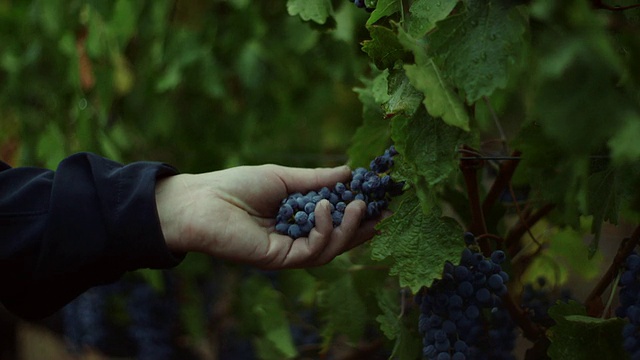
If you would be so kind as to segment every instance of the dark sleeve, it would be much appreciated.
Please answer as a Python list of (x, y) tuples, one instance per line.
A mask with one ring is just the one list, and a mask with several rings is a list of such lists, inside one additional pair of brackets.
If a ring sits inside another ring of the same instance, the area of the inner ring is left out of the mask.
[(136, 162), (126, 166), (89, 153), (80, 153), (63, 160), (56, 171), (27, 167), (11, 168), (0, 161), (0, 300), (7, 309), (24, 318), (39, 318), (51, 314), (90, 287), (115, 281), (126, 272), (141, 268), (167, 268), (176, 266), (182, 258), (173, 254), (166, 247), (160, 225), (155, 202), (155, 183), (158, 178), (177, 174), (176, 170), (168, 165), (152, 162)]

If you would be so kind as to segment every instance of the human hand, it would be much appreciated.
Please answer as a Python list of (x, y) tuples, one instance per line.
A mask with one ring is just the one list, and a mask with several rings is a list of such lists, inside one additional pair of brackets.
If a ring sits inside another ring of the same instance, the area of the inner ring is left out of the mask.
[(170, 250), (177, 252), (193, 251), (206, 253), (215, 257), (251, 264), (266, 269), (273, 269), (315, 266), (325, 264), (341, 253), (361, 244), (373, 236), (376, 220), (363, 220), (366, 209), (365, 202), (358, 200), (348, 204), (341, 226), (333, 227), (328, 200), (323, 200), (316, 205), (316, 224), (309, 236), (296, 239), (275, 232), (275, 216), (282, 200), (293, 192), (306, 192), (347, 180), (351, 173), (348, 167), (308, 169), (286, 167), (274, 165), (236, 167), (224, 170), (194, 175), (182, 174), (159, 180), (156, 186), (156, 198), (159, 218), (167, 245)]

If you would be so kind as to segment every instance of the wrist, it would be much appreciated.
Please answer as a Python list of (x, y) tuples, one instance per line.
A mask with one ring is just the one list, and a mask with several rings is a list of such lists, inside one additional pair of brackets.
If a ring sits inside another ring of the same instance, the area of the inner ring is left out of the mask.
[(181, 233), (181, 218), (180, 214), (185, 210), (185, 207), (189, 201), (185, 202), (184, 197), (188, 199), (189, 193), (185, 180), (188, 175), (181, 174), (164, 178), (157, 181), (155, 191), (156, 208), (160, 225), (166, 246), (171, 252), (178, 253), (183, 253), (189, 251), (182, 240)]

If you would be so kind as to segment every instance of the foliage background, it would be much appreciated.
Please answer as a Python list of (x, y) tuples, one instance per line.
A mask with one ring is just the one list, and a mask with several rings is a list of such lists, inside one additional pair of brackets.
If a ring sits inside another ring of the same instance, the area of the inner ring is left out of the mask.
[[(529, 356), (573, 354), (582, 333), (620, 327), (623, 320), (604, 321), (603, 294), (613, 279), (598, 281), (622, 236), (608, 237), (610, 225), (639, 223), (640, 151), (636, 141), (640, 134), (640, 9), (620, 10), (602, 1), (364, 0), (377, 10), (366, 14), (348, 1), (328, 0), (249, 1), (245, 0), (175, 1), (0, 1), (0, 139), (2, 158), (14, 165), (55, 166), (64, 156), (79, 151), (92, 151), (125, 163), (142, 159), (167, 161), (185, 172), (206, 171), (243, 164), (275, 163), (300, 166), (326, 166), (347, 162), (364, 166), (393, 140), (401, 154), (394, 175), (407, 181), (412, 190), (392, 205), (396, 215), (380, 223), (381, 235), (366, 245), (317, 270), (264, 273), (192, 254), (172, 275), (179, 279), (182, 344), (189, 348), (204, 341), (216, 352), (239, 338), (263, 359), (397, 356), (400, 360), (420, 357), (420, 338), (416, 331), (417, 315), (410, 296), (439, 276), (445, 261), (455, 261), (463, 244), (459, 236), (464, 228), (484, 236), (483, 251), (504, 245), (510, 259), (510, 295), (516, 300), (525, 284), (544, 274), (556, 288), (576, 283), (588, 308), (573, 304), (551, 310), (559, 327), (544, 333), (523, 332), (532, 342), (552, 334), (553, 347)], [(609, 345), (587, 350), (585, 356), (599, 359), (622, 351), (616, 331), (604, 331)], [(133, 276), (167, 293), (165, 273), (140, 271)], [(514, 153), (518, 161), (482, 161), (475, 170), (462, 156), (507, 157)], [(301, 347), (295, 337), (300, 327), (319, 335), (308, 348)], [(515, 201), (511, 190), (522, 190), (527, 196)], [(637, 229), (630, 238), (637, 244), (640, 234)], [(616, 272), (621, 259), (614, 260), (611, 269)], [(615, 5), (635, 5), (626, 0)]]
[[(40, 166), (55, 169), (60, 160), (77, 151), (91, 151), (123, 163), (141, 160), (165, 161), (185, 172), (211, 171), (235, 165), (272, 163), (307, 167), (339, 165), (347, 162), (346, 151), (354, 132), (361, 122), (361, 105), (353, 89), (359, 82), (357, 77), (370, 68), (358, 45), (367, 34), (363, 25), (367, 15), (346, 2), (336, 2), (336, 15), (340, 24), (329, 32), (318, 31), (296, 17), (290, 16), (283, 1), (213, 0), (108, 1), (56, 0), (14, 1), (3, 0), (0, 4), (0, 152), (3, 160), (14, 166)], [(187, 280), (182, 291), (185, 333), (199, 341), (215, 341), (203, 337), (210, 331), (216, 331), (202, 304), (215, 301), (196, 286), (196, 279), (221, 284), (236, 271), (245, 270), (212, 263), (209, 258), (190, 255), (175, 272)], [(163, 276), (158, 272), (142, 272), (142, 278), (162, 288)]]

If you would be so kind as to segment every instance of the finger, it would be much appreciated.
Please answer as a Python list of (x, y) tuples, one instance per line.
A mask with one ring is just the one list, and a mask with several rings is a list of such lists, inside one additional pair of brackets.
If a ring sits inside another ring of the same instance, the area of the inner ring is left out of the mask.
[(330, 241), (333, 229), (330, 211), (330, 204), (325, 198), (317, 204), (315, 209), (316, 219), (315, 227), (311, 231), (308, 237), (304, 237), (294, 240), (282, 263), (283, 267), (287, 268), (307, 266), (313, 264), (318, 256), (324, 252), (324, 249)]
[(331, 239), (320, 256), (316, 260), (316, 264), (323, 264), (328, 262), (345, 251), (355, 246), (354, 242), (359, 243), (360, 239), (356, 237), (366, 211), (366, 205), (362, 200), (357, 200), (350, 203), (345, 210), (345, 214), (341, 225), (334, 229), (331, 235)]
[(346, 251), (350, 250), (372, 239), (376, 234), (375, 225), (379, 222), (376, 220), (367, 220), (362, 222), (355, 235), (345, 250)]
[(305, 192), (311, 189), (319, 189), (325, 186), (334, 186), (337, 182), (347, 180), (351, 174), (350, 168), (346, 165), (333, 168), (319, 168), (313, 169), (284, 167), (280, 166), (275, 166), (274, 171), (278, 177), (282, 180), (286, 187), (288, 193)]
[(328, 200), (324, 199), (319, 201), (314, 211), (315, 213), (315, 227), (310, 231), (316, 235), (328, 238), (330, 237), (333, 230), (333, 222), (331, 216), (330, 204)]

